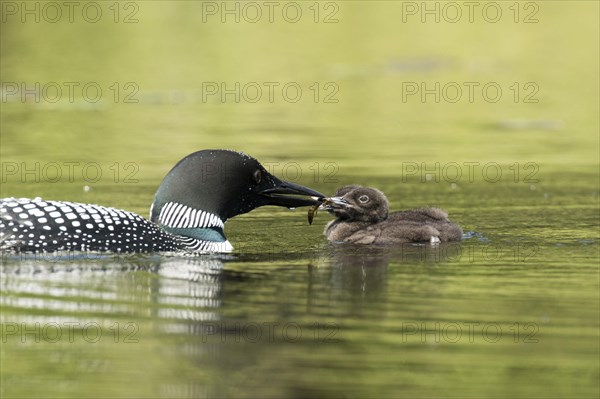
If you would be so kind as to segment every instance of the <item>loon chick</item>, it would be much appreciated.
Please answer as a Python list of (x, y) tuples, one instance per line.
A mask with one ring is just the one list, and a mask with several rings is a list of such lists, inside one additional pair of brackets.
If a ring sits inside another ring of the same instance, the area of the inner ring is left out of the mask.
[(234, 249), (226, 238), (223, 230), (224, 224), (228, 219), (265, 205), (273, 205), (291, 208), (318, 204), (322, 194), (306, 187), (281, 180), (272, 175), (255, 159), (245, 154), (226, 150), (203, 150), (191, 154), (179, 161), (164, 178), (157, 191), (150, 212), (150, 221), (136, 214), (118, 209), (95, 205), (34, 199), (0, 198), (0, 250), (11, 252), (100, 251), (132, 253), (143, 252), (230, 252)]
[(352, 185), (339, 188), (333, 196), (324, 200), (324, 207), (332, 214), (336, 216), (336, 220), (329, 222), (325, 228), (324, 233), (329, 241), (365, 244), (394, 244), (416, 242), (429, 242), (434, 243), (460, 240), (462, 236), (462, 229), (450, 221), (446, 212), (437, 208), (426, 208), (395, 212), (388, 215), (388, 200), (382, 192), (374, 188)]

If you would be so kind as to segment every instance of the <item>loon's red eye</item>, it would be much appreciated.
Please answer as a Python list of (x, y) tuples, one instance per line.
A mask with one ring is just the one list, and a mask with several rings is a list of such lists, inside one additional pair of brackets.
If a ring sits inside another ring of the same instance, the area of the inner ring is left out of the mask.
[(261, 171), (257, 169), (253, 174), (253, 177), (257, 185), (258, 184), (261, 182), (262, 176)]

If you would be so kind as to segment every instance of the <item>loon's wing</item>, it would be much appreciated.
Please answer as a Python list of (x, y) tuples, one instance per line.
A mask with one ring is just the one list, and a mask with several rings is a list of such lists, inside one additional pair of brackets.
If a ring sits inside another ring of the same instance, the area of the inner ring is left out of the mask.
[(90, 251), (136, 252), (165, 251), (178, 249), (172, 248), (160, 239), (169, 234), (160, 230), (155, 224), (136, 214), (118, 209), (88, 204), (21, 198), (0, 198), (0, 249), (18, 252)]
[(232, 247), (228, 241), (220, 242), (180, 235), (163, 230), (156, 224), (134, 213), (99, 205), (21, 198), (0, 198), (0, 250), (7, 252), (35, 252), (78, 251), (102, 251), (125, 253), (160, 252), (176, 252), (180, 254), (195, 254), (225, 252), (232, 252)]

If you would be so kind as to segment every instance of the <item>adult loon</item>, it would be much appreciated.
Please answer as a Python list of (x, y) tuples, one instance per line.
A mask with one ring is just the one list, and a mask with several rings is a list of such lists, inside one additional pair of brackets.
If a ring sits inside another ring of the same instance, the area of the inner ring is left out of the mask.
[(325, 199), (322, 206), (335, 216), (335, 220), (328, 223), (325, 228), (324, 233), (328, 240), (336, 242), (346, 242), (362, 244), (394, 244), (416, 242), (429, 242), (434, 243), (460, 240), (462, 236), (462, 229), (456, 224), (450, 221), (446, 212), (437, 208), (426, 208), (389, 213), (388, 208), (388, 200), (382, 192), (374, 188), (352, 185), (342, 187), (337, 190), (333, 197)]
[(10, 198), (0, 199), (0, 249), (6, 252), (104, 251), (130, 253), (145, 252), (172, 252), (195, 253), (230, 252), (234, 249), (226, 238), (223, 230), (224, 224), (228, 219), (265, 205), (273, 205), (291, 208), (318, 204), (322, 194), (306, 187), (279, 179), (272, 175), (255, 159), (245, 154), (227, 150), (202, 150), (191, 154), (179, 161), (164, 178), (157, 191), (150, 212), (150, 221), (136, 214), (118, 209), (95, 205), (34, 199), (22, 199)]

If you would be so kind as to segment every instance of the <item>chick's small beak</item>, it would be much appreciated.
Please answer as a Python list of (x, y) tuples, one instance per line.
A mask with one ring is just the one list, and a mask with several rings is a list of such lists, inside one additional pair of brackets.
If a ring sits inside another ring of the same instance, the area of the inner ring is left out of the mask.
[(345, 208), (347, 207), (351, 204), (342, 197), (329, 197), (324, 199), (322, 205), (320, 206), (324, 209), (329, 210), (340, 208)]

